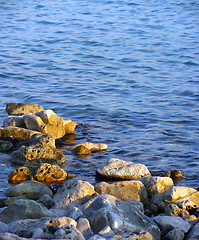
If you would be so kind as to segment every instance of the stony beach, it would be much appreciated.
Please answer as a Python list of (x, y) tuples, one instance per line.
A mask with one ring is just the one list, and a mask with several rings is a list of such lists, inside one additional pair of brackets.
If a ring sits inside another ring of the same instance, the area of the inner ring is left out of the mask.
[[(78, 124), (71, 120), (65, 120), (57, 116), (55, 112), (49, 109), (45, 110), (40, 105), (29, 103), (24, 104), (10, 103), (6, 108), (8, 115), (0, 129), (0, 151), (11, 155), (11, 162), (16, 169), (7, 177), (11, 187), (5, 191), (6, 198), (0, 198), (0, 239), (4, 240), (11, 239), (64, 239), (115, 240), (125, 239), (132, 240), (184, 240), (199, 239), (199, 190), (182, 186), (175, 186), (175, 181), (183, 176), (179, 171), (168, 172), (165, 176), (153, 176), (145, 165), (115, 158), (107, 159), (103, 167), (98, 169), (95, 174), (98, 181), (94, 186), (87, 181), (79, 180), (72, 174), (65, 171), (62, 167), (65, 161), (64, 155), (56, 146), (56, 142), (66, 135), (73, 133)], [(87, 155), (99, 151), (108, 151), (108, 145), (101, 143), (83, 142), (70, 148), (71, 153), (78, 155)]]

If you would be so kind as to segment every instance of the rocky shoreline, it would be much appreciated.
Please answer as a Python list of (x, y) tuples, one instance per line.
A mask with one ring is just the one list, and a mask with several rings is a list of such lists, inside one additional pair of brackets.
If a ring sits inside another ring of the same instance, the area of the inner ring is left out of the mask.
[[(0, 199), (0, 240), (15, 239), (61, 239), (118, 240), (122, 239), (135, 240), (184, 240), (199, 239), (199, 190), (175, 185), (174, 179), (182, 176), (179, 171), (174, 171), (162, 177), (158, 176), (152, 176), (145, 165), (113, 158), (107, 161), (102, 168), (97, 170), (96, 176), (100, 181), (95, 186), (86, 181), (76, 179), (75, 175), (65, 172), (62, 167), (65, 161), (64, 155), (56, 146), (56, 141), (68, 134), (72, 134), (78, 124), (70, 120), (65, 120), (59, 117), (51, 110), (44, 110), (42, 106), (29, 103), (24, 104), (10, 103), (6, 108), (9, 117), (4, 120), (4, 126), (0, 128), (0, 151), (11, 154), (11, 162), (16, 169), (8, 176), (8, 180), (11, 185), (5, 192), (6, 197)], [(73, 154), (85, 155), (98, 151), (104, 151), (109, 147), (105, 144), (99, 144), (86, 142), (74, 146), (69, 149)]]

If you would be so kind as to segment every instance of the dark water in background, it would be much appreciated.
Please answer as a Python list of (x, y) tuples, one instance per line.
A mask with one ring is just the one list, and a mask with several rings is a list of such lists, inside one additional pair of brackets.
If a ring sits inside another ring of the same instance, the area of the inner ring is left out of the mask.
[[(67, 142), (62, 148), (66, 158), (66, 171), (87, 175), (82, 178), (94, 183), (94, 171), (107, 160), (113, 157), (145, 164), (149, 169), (157, 175), (161, 172), (176, 169), (181, 170), (186, 178), (177, 184), (198, 188), (199, 172), (199, 4), (198, 0), (182, 0), (178, 1), (170, 0), (137, 0), (133, 1), (125, 0), (43, 0), (1, 1), (0, 1), (0, 117), (1, 124), (7, 115), (5, 111), (6, 104), (10, 102), (28, 102), (40, 104), (46, 109), (52, 109), (61, 117), (75, 121), (81, 125), (76, 130), (77, 137)], [(87, 141), (108, 144), (109, 148), (106, 153), (95, 153), (84, 158), (79, 158), (68, 152), (66, 146)], [(7, 176), (13, 169), (9, 162), (9, 155), (0, 154), (0, 187), (1, 191), (9, 186), (7, 182)]]

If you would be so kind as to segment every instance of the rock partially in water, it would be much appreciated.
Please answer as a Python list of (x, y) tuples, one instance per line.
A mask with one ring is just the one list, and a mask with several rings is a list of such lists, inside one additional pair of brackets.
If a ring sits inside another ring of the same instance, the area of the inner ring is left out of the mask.
[(61, 168), (57, 165), (52, 165), (47, 163), (43, 163), (39, 168), (37, 171), (36, 175), (34, 176), (35, 180), (40, 181), (38, 182), (43, 182), (47, 184), (58, 183), (63, 182), (65, 181), (67, 177), (67, 173)]
[(9, 174), (8, 178), (8, 182), (15, 185), (25, 181), (28, 180), (33, 180), (33, 177), (31, 171), (26, 167), (20, 167), (16, 169), (11, 173)]
[(41, 205), (42, 204), (37, 203), (33, 200), (27, 199), (20, 199), (18, 200), (17, 200), (12, 204), (3, 210), (0, 214), (0, 221), (4, 222), (5, 223), (10, 223), (17, 220), (21, 219), (25, 219), (30, 218), (30, 219), (46, 217), (52, 217), (52, 213), (46, 208)]
[(182, 173), (178, 170), (174, 170), (167, 172), (165, 175), (165, 177), (169, 177), (176, 181), (178, 181), (183, 177)]
[(55, 208), (78, 207), (82, 204), (91, 199), (96, 192), (95, 192), (94, 188), (91, 184), (86, 181), (78, 180), (69, 180), (65, 182), (65, 183), (62, 187), (58, 189), (56, 194), (54, 195), (53, 199), (55, 203)]
[(169, 177), (157, 177), (152, 176), (148, 177), (144, 177), (139, 180), (144, 184), (148, 194), (149, 198), (150, 198), (159, 193), (164, 192), (168, 189), (174, 185), (173, 182), (173, 180)]
[(52, 191), (43, 183), (32, 180), (30, 181), (26, 181), (17, 185), (11, 187), (6, 190), (5, 193), (8, 197), (20, 196), (24, 196), (30, 199), (36, 200), (47, 194), (48, 195), (52, 197), (53, 195)]
[(0, 152), (6, 152), (12, 149), (13, 147), (13, 145), (10, 141), (0, 140)]
[(159, 228), (153, 220), (146, 216), (142, 213), (128, 201), (123, 201), (113, 196), (109, 195), (100, 195), (86, 203), (82, 209), (83, 212), (90, 222), (93, 232), (97, 234), (106, 226), (110, 226), (112, 230), (117, 232), (126, 229), (128, 229), (135, 233), (138, 231), (145, 231), (150, 233), (156, 240), (160, 239), (160, 232)]
[(77, 126), (78, 124), (76, 122), (69, 120), (64, 120), (64, 122), (65, 134), (72, 134)]
[(76, 146), (72, 148), (72, 152), (77, 155), (86, 155), (91, 154), (91, 152), (88, 148), (83, 145), (80, 145)]
[(27, 103), (10, 103), (6, 105), (6, 110), (9, 116), (10, 115), (22, 115), (30, 113), (34, 113), (36, 112), (43, 111), (44, 109), (43, 107), (37, 104)]
[(141, 164), (136, 164), (132, 162), (122, 160), (115, 158), (113, 158), (107, 162), (105, 166), (97, 170), (96, 175), (97, 173), (97, 177), (103, 178), (114, 179), (121, 179), (134, 180), (138, 180), (145, 176), (151, 176), (150, 172), (149, 171), (145, 165)]
[(92, 152), (100, 151), (104, 151), (109, 147), (105, 144), (97, 144), (89, 142), (84, 142), (86, 143), (82, 143), (74, 146), (71, 150), (74, 154), (79, 155), (86, 155), (91, 153)]
[(145, 204), (147, 203), (148, 198), (146, 190), (144, 184), (140, 181), (136, 180), (132, 180), (130, 181), (125, 181), (117, 182), (109, 184), (110, 183), (102, 182), (100, 183), (95, 186), (95, 191), (100, 194), (107, 194), (112, 195), (124, 201), (127, 200), (135, 200), (140, 201)]

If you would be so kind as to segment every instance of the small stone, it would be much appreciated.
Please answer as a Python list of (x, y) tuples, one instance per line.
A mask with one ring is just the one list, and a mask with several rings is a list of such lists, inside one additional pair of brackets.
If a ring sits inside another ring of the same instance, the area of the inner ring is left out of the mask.
[(74, 207), (70, 212), (69, 216), (67, 216), (75, 220), (79, 218), (79, 217), (83, 215), (82, 211), (80, 209), (76, 207)]
[(66, 135), (67, 134), (72, 134), (73, 133), (75, 129), (78, 124), (70, 120), (64, 120), (64, 126)]
[(43, 238), (44, 236), (44, 232), (41, 228), (38, 228), (34, 229), (34, 230), (33, 234), (31, 238), (36, 239)]
[(183, 177), (182, 173), (178, 170), (174, 170), (167, 172), (165, 175), (165, 177), (169, 177), (176, 181), (181, 179)]
[(86, 155), (91, 154), (91, 152), (88, 148), (83, 145), (79, 145), (75, 147), (72, 149), (73, 154), (78, 155)]

